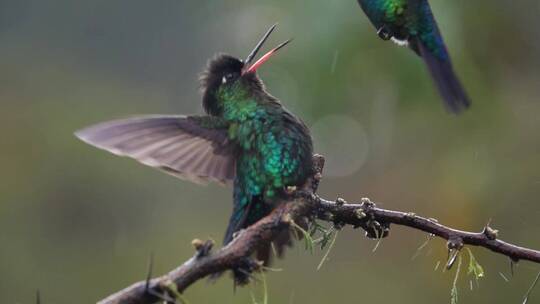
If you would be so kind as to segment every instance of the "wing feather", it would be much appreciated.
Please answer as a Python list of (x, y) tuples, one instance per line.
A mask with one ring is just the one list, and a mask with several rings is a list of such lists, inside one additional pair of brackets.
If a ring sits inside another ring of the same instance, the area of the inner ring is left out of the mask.
[[(130, 157), (146, 165), (156, 168), (180, 178), (200, 183), (215, 181), (221, 183), (228, 183), (235, 178), (235, 167), (234, 146), (227, 138), (227, 128), (206, 128), (200, 125), (199, 120), (189, 116), (144, 116), (132, 118), (116, 120), (91, 126), (75, 133), (77, 137), (89, 144), (117, 155)], [(205, 119), (220, 119), (212, 117), (205, 117)]]

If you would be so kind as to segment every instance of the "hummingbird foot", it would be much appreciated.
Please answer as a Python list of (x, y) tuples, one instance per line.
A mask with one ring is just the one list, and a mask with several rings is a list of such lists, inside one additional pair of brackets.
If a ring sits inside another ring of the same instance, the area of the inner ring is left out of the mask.
[(377, 30), (377, 34), (381, 39), (386, 41), (391, 39), (393, 35), (392, 34), (389, 28), (385, 25), (384, 25)]

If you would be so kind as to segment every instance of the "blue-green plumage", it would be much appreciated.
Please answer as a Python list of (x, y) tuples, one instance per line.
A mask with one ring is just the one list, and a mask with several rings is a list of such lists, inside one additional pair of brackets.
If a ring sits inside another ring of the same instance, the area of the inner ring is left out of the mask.
[[(205, 77), (205, 87), (211, 88), (205, 96), (207, 112), (216, 114), (229, 124), (227, 131), (229, 140), (236, 144), (236, 177), (234, 181), (234, 209), (225, 238), (226, 243), (232, 239), (233, 233), (252, 224), (269, 213), (283, 195), (286, 187), (302, 185), (311, 173), (312, 144), (310, 134), (304, 123), (283, 107), (279, 101), (266, 92), (259, 78), (254, 73), (240, 76), (243, 66), (239, 60), (229, 56), (222, 55), (210, 62), (208, 71), (225, 70), (231, 75), (231, 81), (223, 83), (223, 73), (210, 77), (211, 71)], [(218, 87), (214, 89), (211, 78), (217, 79)], [(230, 71), (222, 66), (234, 67)]]
[[(245, 62), (229, 55), (219, 55), (210, 61), (201, 79), (203, 91), (203, 106), (207, 115), (189, 116), (145, 116), (102, 123), (77, 132), (77, 136), (86, 142), (115, 154), (134, 158), (142, 163), (159, 169), (175, 176), (197, 182), (214, 181), (233, 184), (233, 210), (224, 239), (225, 245), (233, 239), (234, 233), (254, 223), (271, 212), (284, 196), (288, 187), (302, 186), (312, 173), (312, 140), (308, 129), (302, 121), (284, 108), (280, 102), (266, 91), (262, 82), (256, 74), (256, 69), (285, 43), (270, 51), (255, 63), (250, 62), (274, 27), (272, 27)], [(270, 248), (268, 244), (258, 250), (258, 258), (268, 261)], [(276, 244), (277, 250), (281, 253), (281, 247), (289, 242), (287, 230), (285, 237), (280, 237)], [(246, 281), (242, 272), (236, 271), (235, 276), (240, 283)]]
[(377, 31), (380, 37), (386, 40), (390, 39), (401, 45), (407, 45), (424, 60), (437, 87), (449, 110), (457, 113), (469, 107), (470, 101), (453, 69), (451, 60), (439, 29), (427, 0), (358, 0), (360, 5)]
[(312, 145), (308, 130), (299, 120), (276, 103), (272, 102), (269, 104), (259, 105), (253, 116), (248, 118), (234, 127), (233, 135), (240, 147), (236, 167), (237, 173), (234, 186), (234, 210), (231, 220), (230, 227), (226, 236), (226, 241), (230, 240), (233, 232), (255, 222), (267, 214), (282, 196), (287, 186), (299, 186), (303, 184), (311, 172)]

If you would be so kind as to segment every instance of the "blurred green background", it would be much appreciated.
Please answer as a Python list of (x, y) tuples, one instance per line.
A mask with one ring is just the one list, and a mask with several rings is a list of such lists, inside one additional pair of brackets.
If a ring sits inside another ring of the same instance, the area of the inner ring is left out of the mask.
[[(457, 228), (479, 231), (489, 219), (505, 240), (540, 249), (540, 136), (540, 31), (537, 17), (540, 11), (539, 1), (474, 0), (431, 1), (457, 70), (474, 101), (471, 110), (458, 117), (446, 113), (422, 62), (408, 50), (380, 40), (355, 1), (259, 1), (105, 0), (83, 1), (53, 0), (1, 0), (0, 5), (0, 255), (0, 303), (34, 303), (34, 290), (41, 289), (44, 303), (91, 303), (144, 277), (151, 252), (155, 255), (155, 274), (165, 273), (192, 255), (191, 241), (194, 237), (221, 240), (231, 208), (231, 190), (217, 185), (196, 186), (83, 144), (72, 135), (75, 130), (100, 121), (137, 114), (164, 113), (201, 113), (197, 76), (211, 56), (220, 50), (243, 58), (270, 24), (281, 22), (267, 48), (293, 36), (295, 41), (259, 71), (269, 90), (313, 128), (317, 151), (327, 156), (326, 175), (319, 192), (330, 199), (340, 196), (352, 201), (368, 196), (384, 207), (420, 213)], [(427, 235), (395, 226), (374, 254), (375, 242), (348, 228), (341, 232), (327, 262), (319, 272), (315, 270), (324, 252), (311, 254), (298, 245), (274, 266), (284, 271), (268, 274), (269, 303), (449, 303), (454, 272), (434, 271), (435, 265), (446, 258), (444, 241), (432, 240), (416, 259), (410, 259)], [(519, 303), (540, 267), (523, 261), (512, 276), (507, 258), (473, 248), (487, 275), (472, 292), (464, 270), (459, 281), (460, 303)], [(213, 285), (201, 281), (185, 293), (191, 303), (251, 303), (250, 291), (261, 299), (261, 285), (254, 285), (234, 291), (228, 275)], [(530, 301), (540, 303), (540, 289)]]

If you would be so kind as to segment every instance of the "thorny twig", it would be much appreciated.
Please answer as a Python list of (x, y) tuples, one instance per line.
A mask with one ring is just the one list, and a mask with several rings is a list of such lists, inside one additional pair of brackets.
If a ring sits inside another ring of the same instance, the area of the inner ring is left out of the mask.
[(212, 274), (234, 269), (243, 271), (249, 274), (261, 268), (261, 264), (251, 256), (260, 245), (269, 243), (285, 229), (291, 229), (292, 223), (304, 217), (331, 222), (337, 227), (348, 225), (365, 230), (368, 237), (375, 238), (387, 237), (391, 224), (413, 228), (444, 239), (448, 241), (449, 257), (447, 268), (451, 267), (455, 258), (464, 245), (480, 246), (508, 257), (513, 261), (525, 260), (540, 263), (540, 251), (517, 246), (498, 239), (498, 231), (486, 225), (483, 231), (477, 233), (458, 230), (443, 225), (432, 219), (419, 216), (415, 214), (379, 208), (367, 198), (358, 203), (348, 203), (341, 199), (334, 201), (324, 199), (315, 194), (322, 175), (324, 160), (322, 156), (314, 155), (314, 175), (302, 189), (298, 189), (287, 202), (282, 204), (268, 216), (246, 229), (240, 232), (234, 240), (226, 246), (214, 252), (211, 251), (214, 242), (194, 240), (193, 244), (196, 250), (195, 255), (177, 268), (160, 277), (136, 283), (102, 300), (97, 304), (147, 304), (165, 300), (172, 303), (177, 302), (171, 291), (171, 284), (175, 285), (174, 291), (180, 293), (200, 279)]

